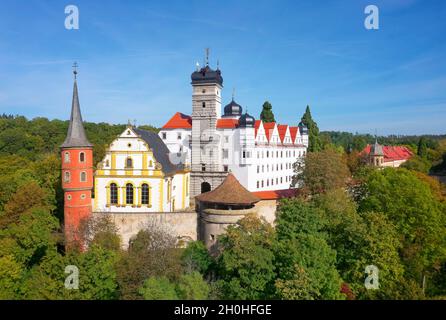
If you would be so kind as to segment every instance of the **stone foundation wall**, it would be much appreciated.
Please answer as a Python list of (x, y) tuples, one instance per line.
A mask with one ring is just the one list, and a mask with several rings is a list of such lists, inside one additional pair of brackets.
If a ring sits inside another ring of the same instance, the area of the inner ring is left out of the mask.
[(118, 229), (121, 236), (123, 247), (128, 248), (129, 240), (141, 230), (152, 224), (161, 226), (173, 233), (178, 239), (185, 242), (198, 240), (199, 239), (204, 240), (207, 244), (211, 239), (211, 235), (215, 237), (223, 232), (229, 224), (234, 224), (246, 214), (249, 212), (256, 212), (259, 216), (264, 217), (266, 221), (274, 225), (276, 208), (276, 200), (262, 200), (256, 204), (254, 208), (247, 210), (234, 210), (225, 216), (224, 211), (216, 210), (215, 214), (211, 211), (200, 219), (198, 213), (191, 210), (182, 212), (162, 213), (134, 213), (120, 212), (116, 213), (94, 212), (93, 215), (109, 215), (112, 219)]
[(118, 229), (122, 239), (123, 248), (128, 248), (129, 240), (141, 230), (152, 224), (159, 225), (169, 230), (180, 240), (187, 242), (197, 240), (198, 236), (198, 214), (194, 211), (190, 212), (157, 213), (111, 213), (95, 212), (94, 215), (103, 215), (105, 214), (111, 216), (113, 221)]

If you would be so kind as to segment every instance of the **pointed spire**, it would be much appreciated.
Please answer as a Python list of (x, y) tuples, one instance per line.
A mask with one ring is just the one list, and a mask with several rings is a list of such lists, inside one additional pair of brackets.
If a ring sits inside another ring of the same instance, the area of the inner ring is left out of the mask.
[(61, 146), (62, 148), (83, 147), (91, 147), (93, 146), (87, 139), (83, 125), (82, 119), (79, 102), (77, 82), (77, 62), (73, 66), (74, 82), (72, 103), (71, 114), (69, 126), (66, 138), (64, 142)]

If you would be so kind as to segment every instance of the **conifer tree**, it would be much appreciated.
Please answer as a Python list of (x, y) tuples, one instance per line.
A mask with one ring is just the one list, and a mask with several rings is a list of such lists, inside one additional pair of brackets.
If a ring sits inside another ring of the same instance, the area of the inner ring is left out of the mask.
[(319, 134), (319, 129), (316, 122), (312, 119), (311, 110), (310, 112), (310, 108), (307, 104), (306, 110), (302, 118), (301, 117), (301, 122), (308, 128), (309, 136), (309, 146), (308, 151), (311, 152), (317, 152), (321, 150), (322, 149)]

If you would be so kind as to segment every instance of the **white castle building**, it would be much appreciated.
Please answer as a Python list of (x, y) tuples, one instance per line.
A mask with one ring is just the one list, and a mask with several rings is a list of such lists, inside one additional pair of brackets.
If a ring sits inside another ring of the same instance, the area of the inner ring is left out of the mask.
[(305, 156), (308, 145), (308, 129), (301, 123), (297, 126), (291, 126), (274, 123), (265, 123), (244, 112), (242, 107), (234, 101), (234, 96), (230, 103), (225, 106), (222, 114), (221, 96), (223, 81), (220, 69), (212, 70), (208, 65), (192, 73), (191, 77), (193, 90), (192, 97), (192, 116), (177, 112), (162, 128), (159, 135), (171, 152), (178, 155), (178, 162), (184, 161), (187, 166), (191, 166), (191, 197), (212, 190), (220, 185), (229, 172), (233, 173), (239, 181), (248, 191), (255, 192), (289, 189), (294, 172), (293, 165), (296, 160)]

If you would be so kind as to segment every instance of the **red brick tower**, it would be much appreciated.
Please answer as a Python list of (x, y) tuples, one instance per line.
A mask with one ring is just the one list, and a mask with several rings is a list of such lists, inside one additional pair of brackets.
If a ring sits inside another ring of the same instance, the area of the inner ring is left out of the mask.
[(84, 218), (89, 217), (92, 211), (92, 203), (91, 194), (93, 186), (93, 146), (87, 139), (83, 125), (78, 96), (76, 63), (74, 68), (74, 84), (72, 104), (70, 121), (67, 136), (64, 142), (61, 146), (62, 172), (62, 187), (64, 190), (64, 222), (66, 243), (68, 244), (74, 240), (78, 240), (77, 233), (80, 221)]

